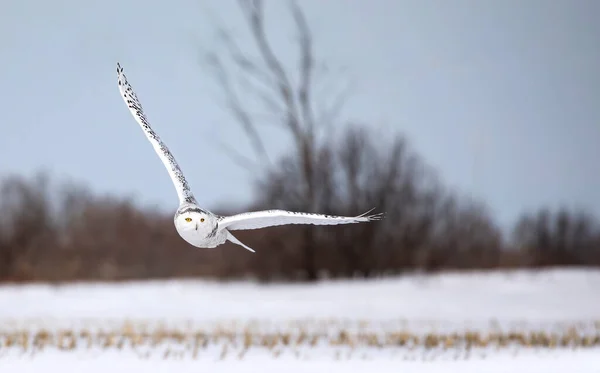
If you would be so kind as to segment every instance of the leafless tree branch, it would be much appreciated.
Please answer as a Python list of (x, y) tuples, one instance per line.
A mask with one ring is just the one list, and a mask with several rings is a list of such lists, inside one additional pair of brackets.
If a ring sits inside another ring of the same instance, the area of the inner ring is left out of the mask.
[(249, 138), (257, 155), (261, 157), (265, 161), (269, 161), (266, 149), (253, 121), (251, 117), (248, 113), (242, 106), (233, 88), (228, 75), (225, 71), (224, 67), (219, 57), (215, 54), (209, 54), (208, 59), (209, 65), (211, 66), (215, 76), (224, 90), (226, 94), (227, 105), (239, 122)]
[(273, 51), (267, 39), (264, 27), (264, 11), (263, 2), (259, 0), (246, 1), (240, 0), (239, 3), (247, 18), (255, 41), (256, 41), (260, 54), (267, 66), (269, 70), (275, 77), (280, 95), (284, 101), (287, 111), (287, 119), (286, 124), (292, 132), (297, 140), (302, 138), (302, 133), (298, 119), (298, 110), (294, 101), (292, 84), (285, 71), (281, 63)]
[[(228, 58), (240, 72), (237, 82), (250, 99), (256, 99), (270, 112), (274, 113), (283, 128), (289, 132), (293, 141), (294, 155), (293, 159), (299, 172), (294, 190), (301, 199), (296, 198), (297, 207), (307, 211), (313, 211), (323, 206), (321, 201), (335, 194), (332, 179), (325, 174), (330, 168), (319, 167), (319, 163), (328, 162), (332, 164), (333, 160), (317, 142), (318, 131), (334, 128), (328, 123), (333, 121), (341, 108), (345, 97), (343, 92), (335, 97), (331, 106), (323, 111), (318, 119), (315, 114), (315, 82), (316, 66), (313, 48), (313, 39), (305, 16), (295, 1), (290, 1), (290, 9), (298, 37), (299, 62), (298, 66), (299, 80), (296, 84), (290, 78), (293, 74), (286, 70), (267, 37), (265, 28), (264, 5), (263, 0), (238, 0), (239, 5), (246, 20), (260, 59), (260, 63), (243, 50), (223, 28), (218, 29), (220, 45), (224, 46)], [(256, 116), (243, 106), (236, 95), (230, 78), (231, 72), (226, 71), (223, 63), (213, 54), (215, 77), (228, 97), (228, 107), (242, 125), (245, 132), (258, 154), (265, 153), (256, 128)], [(316, 245), (312, 227), (303, 227), (305, 233), (303, 242), (307, 271), (310, 278), (315, 279), (314, 257)], [(275, 196), (279, 188), (269, 189)], [(276, 178), (271, 180), (277, 185)]]
[(302, 112), (306, 133), (309, 138), (309, 143), (314, 143), (314, 131), (315, 123), (312, 109), (311, 90), (312, 79), (314, 68), (313, 45), (312, 36), (303, 13), (298, 6), (296, 1), (291, 0), (292, 13), (298, 30), (300, 53), (300, 84), (298, 92), (298, 97)]

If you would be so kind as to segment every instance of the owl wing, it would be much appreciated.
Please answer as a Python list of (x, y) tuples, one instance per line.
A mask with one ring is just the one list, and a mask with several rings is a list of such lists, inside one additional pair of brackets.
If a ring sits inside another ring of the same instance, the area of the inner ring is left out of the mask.
[(156, 133), (151, 127), (143, 111), (142, 106), (126, 77), (121, 66), (117, 62), (118, 87), (122, 97), (134, 118), (141, 127), (156, 152), (166, 168), (176, 189), (180, 203), (186, 202), (191, 203), (196, 203), (195, 199), (183, 174), (174, 157), (167, 147)]
[(333, 225), (358, 223), (372, 221), (381, 219), (383, 215), (382, 213), (367, 215), (371, 210), (361, 215), (352, 217), (327, 215), (288, 211), (284, 210), (266, 210), (264, 211), (248, 212), (226, 217), (221, 217), (218, 223), (220, 228), (225, 228), (229, 230), (246, 230), (263, 228), (267, 227), (294, 224)]

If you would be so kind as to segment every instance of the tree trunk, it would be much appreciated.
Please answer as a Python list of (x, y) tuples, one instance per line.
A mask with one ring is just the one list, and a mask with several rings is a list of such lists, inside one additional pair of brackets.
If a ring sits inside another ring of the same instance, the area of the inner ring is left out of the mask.
[(309, 226), (304, 230), (304, 262), (304, 269), (306, 276), (307, 281), (314, 282), (318, 280), (318, 271), (316, 263), (316, 245), (313, 228)]

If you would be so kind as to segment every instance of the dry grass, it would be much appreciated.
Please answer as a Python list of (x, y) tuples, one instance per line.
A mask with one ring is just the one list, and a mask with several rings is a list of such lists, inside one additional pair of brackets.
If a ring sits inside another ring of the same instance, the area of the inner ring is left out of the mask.
[(285, 328), (276, 328), (255, 324), (240, 325), (236, 323), (225, 325), (217, 324), (210, 328), (181, 327), (177, 328), (161, 326), (156, 327), (128, 322), (116, 327), (105, 329), (92, 327), (9, 329), (0, 332), (0, 353), (36, 354), (47, 350), (70, 351), (92, 351), (96, 353), (111, 351), (133, 351), (143, 358), (159, 355), (164, 358), (177, 359), (210, 355), (217, 359), (244, 359), (249, 352), (266, 353), (277, 359), (284, 354), (300, 359), (306, 358), (311, 351), (326, 350), (333, 351), (334, 359), (344, 359), (352, 357), (369, 358), (369, 352), (385, 350), (393, 354), (404, 353), (404, 359), (434, 359), (437, 355), (450, 354), (456, 358), (468, 358), (475, 353), (488, 353), (501, 350), (515, 352), (524, 348), (549, 350), (562, 348), (575, 349), (600, 347), (600, 322), (583, 325), (562, 325), (537, 330), (525, 327), (521, 330), (502, 331), (498, 328), (491, 331), (434, 331), (416, 332), (406, 328), (376, 327), (363, 323), (345, 324), (331, 322), (320, 324), (310, 324), (294, 323)]

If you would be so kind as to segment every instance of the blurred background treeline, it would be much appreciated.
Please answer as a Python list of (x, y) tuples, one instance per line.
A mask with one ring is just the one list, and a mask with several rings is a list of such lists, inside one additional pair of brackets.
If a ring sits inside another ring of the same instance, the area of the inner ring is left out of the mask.
[[(313, 50), (313, 37), (302, 11), (294, 1), (289, 4), (297, 36), (298, 62), (287, 67), (271, 46), (265, 32), (262, 1), (239, 1), (240, 7), (247, 21), (248, 31), (256, 43), (254, 54), (246, 55), (225, 28), (217, 26), (218, 49), (202, 52), (202, 65), (221, 88), (226, 106), (255, 153), (245, 156), (223, 144), (222, 151), (243, 169), (251, 171), (247, 187), (254, 187), (254, 200), (244, 206), (204, 206), (219, 214), (232, 214), (244, 211), (275, 208), (354, 216), (373, 208), (385, 212), (385, 219), (375, 223), (328, 227), (286, 226), (237, 233), (238, 238), (258, 251), (254, 254), (229, 244), (213, 250), (199, 250), (185, 243), (176, 233), (172, 222), (177, 200), (173, 192), (173, 211), (164, 211), (141, 205), (128, 198), (94, 193), (88, 186), (56, 179), (52, 174), (41, 172), (34, 176), (0, 173), (0, 281), (40, 281), (113, 280), (180, 277), (200, 277), (220, 279), (255, 278), (264, 281), (312, 281), (322, 278), (370, 277), (401, 274), (410, 271), (430, 272), (451, 269), (481, 269), (556, 266), (600, 266), (600, 221), (590, 213), (582, 209), (541, 207), (523, 213), (508, 230), (500, 226), (486, 204), (447, 186), (411, 145), (406, 135), (375, 132), (371, 123), (341, 122), (339, 118), (348, 92), (343, 89), (326, 100), (316, 97), (315, 87), (326, 71)], [(260, 121), (279, 126), (286, 141), (292, 140), (289, 151), (274, 157), (268, 154), (259, 130)], [(148, 181), (169, 175), (165, 172), (159, 175), (148, 175)], [(122, 121), (134, 126), (133, 118), (126, 117)], [(156, 157), (148, 144), (148, 156)]]
[[(84, 186), (54, 183), (43, 173), (30, 178), (15, 175), (3, 177), (0, 193), (0, 281), (18, 281), (116, 280), (197, 276), (220, 279), (248, 277), (266, 281), (314, 280), (319, 278), (364, 277), (400, 274), (410, 271), (436, 271), (448, 269), (484, 269), (565, 265), (600, 266), (600, 225), (594, 217), (582, 211), (541, 209), (523, 214), (508, 234), (503, 233), (483, 203), (449, 192), (439, 183), (424, 180), (427, 173), (417, 166), (418, 155), (410, 153), (400, 139), (376, 158), (374, 144), (366, 137), (356, 137), (359, 133), (351, 131), (345, 134), (345, 146), (323, 148), (327, 161), (318, 163), (316, 211), (350, 215), (360, 213), (373, 206), (387, 213), (385, 219), (376, 223), (333, 227), (287, 226), (238, 232), (239, 238), (258, 251), (253, 254), (228, 243), (213, 250), (198, 250), (184, 242), (174, 231), (172, 213), (137, 205), (129, 199), (91, 194)], [(304, 210), (308, 205), (295, 189), (300, 186), (301, 173), (293, 167), (294, 157), (281, 159), (280, 166), (262, 180), (254, 204), (215, 211), (223, 214), (276, 207)], [(362, 144), (351, 153), (362, 159), (358, 166), (346, 158), (349, 147)], [(384, 156), (389, 158), (383, 162), (375, 161)]]

